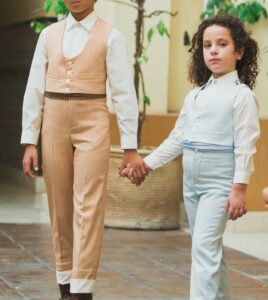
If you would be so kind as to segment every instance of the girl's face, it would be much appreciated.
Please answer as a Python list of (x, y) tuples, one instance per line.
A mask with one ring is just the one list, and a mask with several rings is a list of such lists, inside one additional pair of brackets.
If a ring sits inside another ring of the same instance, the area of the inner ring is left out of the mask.
[(239, 50), (235, 50), (235, 45), (229, 29), (225, 27), (217, 25), (213, 25), (206, 28), (203, 34), (203, 53), (204, 61), (207, 67), (212, 73), (215, 79), (237, 69), (236, 68), (236, 62), (242, 58), (244, 51), (243, 49)]
[(94, 0), (64, 0), (64, 2), (66, 5), (69, 11), (73, 14), (82, 14), (86, 12), (93, 11), (94, 5)]

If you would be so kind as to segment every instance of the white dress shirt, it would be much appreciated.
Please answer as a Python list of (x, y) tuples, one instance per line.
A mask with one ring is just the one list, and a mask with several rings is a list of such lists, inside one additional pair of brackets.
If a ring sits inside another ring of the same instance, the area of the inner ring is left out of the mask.
[[(126, 48), (125, 41), (120, 32), (113, 28), (109, 37), (107, 44), (107, 53), (106, 60), (108, 81), (111, 94), (112, 102), (115, 108), (121, 139), (121, 149), (137, 149), (138, 109), (137, 99), (133, 81), (130, 70)], [(42, 120), (42, 111), (44, 103), (44, 98), (46, 74), (48, 59), (46, 44), (46, 38), (49, 27), (42, 31), (39, 37), (32, 63), (24, 97), (21, 144), (37, 144)], [(67, 58), (71, 58), (80, 54), (89, 39), (91, 30), (97, 19), (97, 13), (93, 12), (80, 22), (76, 21), (70, 13), (66, 19), (66, 26), (63, 38), (63, 53)]]
[[(253, 156), (256, 151), (255, 145), (260, 133), (258, 114), (258, 103), (253, 93), (248, 87), (244, 86), (244, 88), (240, 89), (233, 103), (233, 126), (234, 130), (233, 134), (235, 158), (235, 166), (234, 183), (248, 183), (252, 172), (254, 169)], [(204, 108), (206, 104), (214, 98), (216, 94), (225, 90), (226, 94), (230, 94), (230, 90), (234, 86), (233, 82), (238, 79), (237, 71), (233, 71), (217, 79), (211, 77), (206, 86), (197, 93), (200, 88), (190, 91), (186, 97), (184, 105), (177, 120), (174, 128), (167, 139), (151, 154), (145, 158), (145, 162), (151, 169), (155, 169), (166, 164), (183, 152), (183, 145), (184, 137), (188, 135), (186, 133), (187, 123), (187, 119), (186, 102), (197, 94), (196, 100), (196, 105)], [(193, 142), (204, 142), (196, 140)], [(221, 146), (221, 141), (217, 144)]]

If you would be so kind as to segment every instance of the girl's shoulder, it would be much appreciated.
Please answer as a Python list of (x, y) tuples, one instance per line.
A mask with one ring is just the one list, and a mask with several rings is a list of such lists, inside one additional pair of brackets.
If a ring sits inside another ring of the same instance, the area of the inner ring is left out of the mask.
[(243, 83), (242, 82), (239, 86), (239, 89), (237, 95), (239, 97), (254, 97), (255, 99), (255, 95), (251, 88), (247, 85)]
[(202, 86), (195, 87), (189, 91), (185, 98), (185, 103), (187, 100), (194, 99), (195, 99), (200, 90), (204, 87), (204, 85)]
[(255, 94), (250, 87), (243, 83), (241, 83), (238, 91), (235, 98), (235, 105), (239, 105), (241, 103), (248, 103), (255, 102), (258, 106), (258, 101)]

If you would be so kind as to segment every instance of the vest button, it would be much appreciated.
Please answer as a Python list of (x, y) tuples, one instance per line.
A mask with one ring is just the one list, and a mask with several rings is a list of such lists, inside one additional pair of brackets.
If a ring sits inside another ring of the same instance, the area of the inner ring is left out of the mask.
[(69, 70), (67, 72), (68, 75), (71, 75), (73, 73), (71, 72), (73, 71)]

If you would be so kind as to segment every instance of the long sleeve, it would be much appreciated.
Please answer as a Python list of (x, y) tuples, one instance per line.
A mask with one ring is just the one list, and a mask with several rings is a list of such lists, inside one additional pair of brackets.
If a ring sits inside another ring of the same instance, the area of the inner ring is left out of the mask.
[(115, 109), (119, 129), (121, 138), (121, 149), (137, 149), (138, 109), (137, 99), (132, 76), (131, 76), (124, 37), (115, 29), (113, 29), (110, 35), (108, 43), (107, 57), (106, 62), (107, 66), (108, 80), (111, 93), (112, 102)]
[(235, 168), (234, 183), (243, 183), (248, 184), (251, 174), (254, 170), (254, 166), (253, 157), (256, 151), (256, 143), (260, 135), (260, 130), (258, 114), (258, 104), (256, 99), (252, 91), (247, 88), (243, 88), (235, 100), (234, 109), (234, 130), (235, 164)]
[[(150, 169), (155, 169), (159, 167), (163, 166), (167, 164), (174, 159), (183, 152), (183, 145), (182, 145), (184, 130), (186, 125), (187, 117), (185, 106), (185, 103), (177, 120), (174, 128), (171, 132), (167, 139), (157, 148), (149, 155), (144, 159), (145, 163), (148, 165)], [(185, 101), (187, 101), (187, 97), (186, 99)]]
[(47, 56), (45, 44), (46, 28), (40, 35), (38, 40), (33, 59), (28, 80), (23, 102), (22, 129), (21, 144), (37, 144), (42, 120), (42, 111), (44, 102), (45, 80), (46, 76), (47, 60)]

